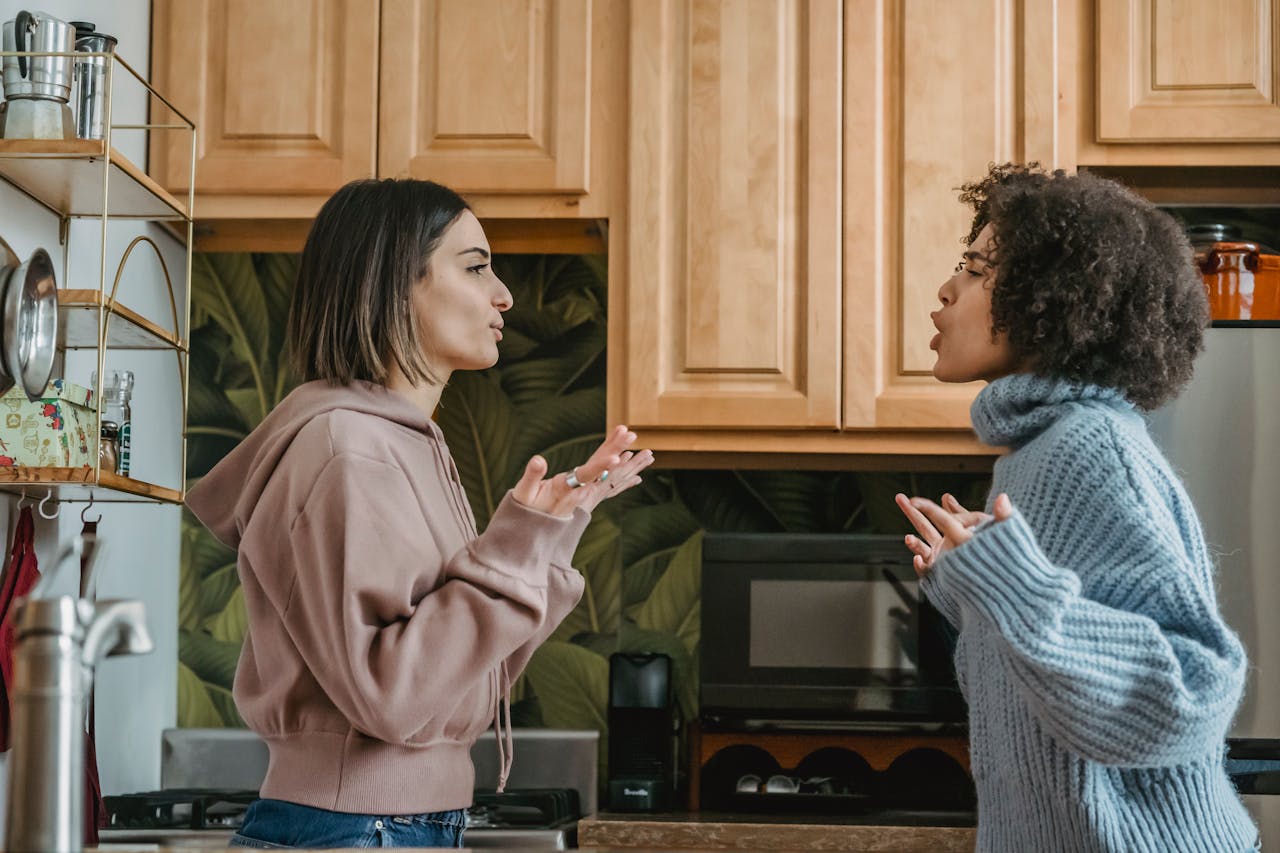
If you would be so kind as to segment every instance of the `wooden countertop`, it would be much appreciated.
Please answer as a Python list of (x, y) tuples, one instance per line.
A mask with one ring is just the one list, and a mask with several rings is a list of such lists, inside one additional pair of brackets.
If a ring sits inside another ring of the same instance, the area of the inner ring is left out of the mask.
[[(100, 847), (86, 847), (85, 850), (101, 850), (105, 853), (191, 853), (191, 849), (216, 849), (214, 848), (165, 847), (155, 844), (105, 844)], [(694, 850), (682, 850), (675, 848), (650, 848), (584, 847), (579, 849), (581, 853), (699, 853)], [(503, 847), (511, 853), (547, 853), (547, 847)], [(334, 850), (332, 853), (365, 853), (365, 849), (349, 848)], [(466, 847), (462, 850), (489, 850), (494, 848), (478, 848)]]
[(884, 814), (842, 818), (822, 816), (750, 816), (707, 813), (651, 814), (601, 813), (578, 822), (578, 843), (583, 847), (678, 850), (831, 851), (902, 851), (906, 853), (968, 853), (976, 848), (976, 829), (972, 824), (972, 816)]
[[(103, 851), (103, 853), (191, 853), (192, 849), (216, 849), (187, 846), (175, 847), (141, 844), (108, 844), (102, 846), (85, 848), (86, 851)], [(589, 848), (579, 848), (580, 853), (695, 853), (695, 851), (681, 851), (675, 848), (629, 848), (591, 847)], [(546, 847), (503, 847), (502, 849), (511, 853), (546, 853)], [(362, 849), (344, 848), (331, 851), (336, 853), (365, 853)], [(465, 850), (490, 850), (494, 848), (461, 848)]]
[[(976, 834), (971, 815), (940, 813), (884, 813), (843, 817), (817, 816), (747, 816), (705, 812), (668, 814), (603, 813), (582, 819), (578, 825), (578, 843), (583, 853), (675, 853), (679, 851), (743, 850), (800, 853), (811, 851), (930, 853), (970, 853), (975, 849)], [(93, 849), (113, 853), (190, 853), (194, 850), (225, 849), (226, 837), (218, 833), (193, 833), (173, 846), (135, 842), (104, 843)], [(503, 848), (518, 852), (535, 853), (534, 848)]]

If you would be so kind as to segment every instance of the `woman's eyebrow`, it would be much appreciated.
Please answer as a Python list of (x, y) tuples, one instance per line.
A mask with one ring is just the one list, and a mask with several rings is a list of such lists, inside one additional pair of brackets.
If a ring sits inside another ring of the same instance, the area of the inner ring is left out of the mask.
[(971, 250), (964, 253), (962, 257), (967, 261), (972, 260), (980, 261), (986, 263), (990, 263), (990, 258), (982, 253)]
[(490, 258), (490, 252), (483, 248), (479, 247), (472, 247), (457, 253), (460, 255), (465, 255), (471, 253), (478, 253), (486, 260)]

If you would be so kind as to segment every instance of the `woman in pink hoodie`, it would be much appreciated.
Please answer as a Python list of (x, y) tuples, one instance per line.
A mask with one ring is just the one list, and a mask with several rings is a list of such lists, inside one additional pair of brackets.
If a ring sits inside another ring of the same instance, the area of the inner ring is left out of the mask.
[(236, 549), (249, 626), (233, 685), (237, 709), (270, 748), (270, 769), (233, 845), (248, 847), (459, 847), (475, 781), (469, 748), (491, 723), (499, 737), (502, 787), (510, 768), (511, 744), (501, 711), (509, 689), (537, 647), (578, 603), (584, 581), (569, 563), (595, 504), (636, 484), (653, 455), (628, 451), (636, 435), (619, 425), (578, 468), (548, 477), (546, 460), (535, 455), (479, 535), (452, 458), (432, 415), (452, 371), (492, 367), (512, 296), (490, 267), (490, 250), (481, 224), (458, 194), (433, 182), (406, 180), (351, 182), (326, 202), (316, 218), (304, 249), (288, 325), (288, 344), (303, 383), (188, 493), (188, 507), (219, 539)]

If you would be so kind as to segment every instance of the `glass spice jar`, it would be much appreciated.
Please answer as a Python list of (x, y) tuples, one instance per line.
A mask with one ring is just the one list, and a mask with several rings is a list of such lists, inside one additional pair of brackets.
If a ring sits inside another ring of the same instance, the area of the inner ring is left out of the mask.
[(100, 425), (100, 431), (99, 464), (100, 470), (115, 473), (117, 469), (120, 437), (118, 422), (103, 420)]

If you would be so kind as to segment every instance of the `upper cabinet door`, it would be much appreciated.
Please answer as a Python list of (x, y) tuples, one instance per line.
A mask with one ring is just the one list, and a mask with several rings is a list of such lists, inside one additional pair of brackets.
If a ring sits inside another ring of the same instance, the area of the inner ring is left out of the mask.
[(630, 163), (625, 306), (614, 306), (627, 323), (610, 331), (625, 336), (625, 396), (619, 412), (634, 427), (835, 428), (839, 423), (841, 4), (832, 0), (633, 0), (631, 7)]
[(1141, 142), (1280, 142), (1280, 13), (1274, 0), (1097, 0), (1097, 53), (1098, 141), (1106, 143)]
[(382, 0), (383, 31), (379, 134), (379, 174), (385, 176), (437, 179), (462, 192), (587, 194), (590, 158), (591, 0)]
[[(377, 102), (378, 10), (377, 0), (273, 0), (267, 3), (244, 0), (153, 0), (152, 64), (155, 87), (197, 123), (198, 133), (196, 172), (197, 192), (213, 194), (328, 194), (350, 180), (374, 175), (375, 106)], [(152, 172), (167, 188), (185, 191), (191, 151), (176, 134), (152, 131)]]
[(1059, 56), (1065, 36), (1056, 10), (1030, 0), (846, 0), (844, 293), (845, 303), (844, 427), (849, 428), (968, 428), (970, 405), (982, 384), (951, 385), (933, 379), (930, 341), (936, 331), (929, 313), (939, 307), (938, 292), (962, 256), (974, 211), (957, 199), (960, 185), (983, 176), (992, 162), (1037, 160), (1047, 167), (1073, 167), (1065, 141), (1073, 138), (1075, 128), (1063, 120)]

